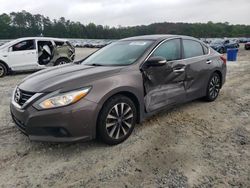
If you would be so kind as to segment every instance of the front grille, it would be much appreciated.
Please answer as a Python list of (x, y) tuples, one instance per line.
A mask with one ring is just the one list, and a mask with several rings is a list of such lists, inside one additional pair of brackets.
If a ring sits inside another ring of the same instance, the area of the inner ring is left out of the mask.
[(14, 98), (15, 102), (19, 104), (21, 106), (23, 106), (27, 100), (28, 101), (35, 93), (34, 93), (21, 90), (18, 88), (17, 88), (15, 92)]

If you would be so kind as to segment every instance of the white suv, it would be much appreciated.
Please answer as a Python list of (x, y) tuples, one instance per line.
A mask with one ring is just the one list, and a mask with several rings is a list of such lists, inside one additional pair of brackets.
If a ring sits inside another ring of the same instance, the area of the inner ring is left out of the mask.
[(23, 38), (17, 39), (0, 46), (0, 78), (11, 72), (25, 71), (42, 69), (48, 66), (53, 66), (68, 63), (73, 61), (75, 57), (75, 49), (67, 40), (54, 38), (36, 37), (31, 38)]

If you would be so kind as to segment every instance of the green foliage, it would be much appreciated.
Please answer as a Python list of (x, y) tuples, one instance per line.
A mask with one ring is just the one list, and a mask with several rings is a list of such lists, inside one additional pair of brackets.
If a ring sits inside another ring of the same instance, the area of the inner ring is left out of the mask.
[(62, 17), (58, 20), (51, 20), (49, 18), (39, 14), (32, 15), (31, 13), (24, 11), (20, 12), (13, 12), (9, 14), (0, 14), (0, 39), (9, 39), (23, 37), (40, 36), (70, 38), (79, 38), (102, 39), (117, 39), (126, 37), (150, 34), (175, 34), (188, 35), (196, 37), (250, 37), (250, 25), (231, 25), (227, 22), (223, 23), (214, 23), (210, 21), (207, 23), (171, 23), (167, 22), (159, 23), (155, 23), (145, 26), (145, 25), (130, 27), (121, 27), (116, 28), (114, 27), (110, 28), (109, 26), (96, 25), (92, 23), (85, 25), (79, 22), (73, 22)]

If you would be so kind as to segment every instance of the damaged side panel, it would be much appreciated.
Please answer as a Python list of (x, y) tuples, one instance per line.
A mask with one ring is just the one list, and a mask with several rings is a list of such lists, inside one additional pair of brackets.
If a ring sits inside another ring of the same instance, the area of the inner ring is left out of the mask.
[(172, 105), (176, 103), (183, 102), (186, 98), (186, 93), (184, 85), (185, 73), (186, 72), (179, 72), (177, 73), (173, 70), (177, 68), (180, 69), (185, 66), (183, 65), (182, 65), (177, 62), (168, 62), (170, 65), (165, 66), (161, 67), (155, 67), (147, 68), (149, 69), (143, 71), (143, 75), (145, 92), (145, 96), (144, 98), (146, 111), (149, 112), (159, 109), (168, 105)]
[(64, 62), (70, 62), (74, 60), (75, 54), (75, 50), (69, 43), (62, 41), (58, 42), (60, 41), (39, 41), (37, 42), (38, 48), (38, 61), (40, 65), (52, 66), (56, 65), (58, 60), (63, 58), (64, 60)]
[(183, 83), (179, 83), (177, 84), (172, 84), (165, 86), (160, 86), (150, 91), (145, 97), (146, 111), (149, 112), (159, 109), (165, 106), (174, 104), (176, 102), (176, 98), (180, 98), (180, 100), (183, 100), (183, 96), (185, 95), (185, 91), (183, 85)]

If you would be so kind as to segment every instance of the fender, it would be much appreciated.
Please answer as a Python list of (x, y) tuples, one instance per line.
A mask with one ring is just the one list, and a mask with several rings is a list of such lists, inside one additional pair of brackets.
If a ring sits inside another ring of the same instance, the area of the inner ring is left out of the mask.
[(7, 70), (7, 74), (11, 73), (12, 72), (11, 68), (6, 64), (8, 63), (6, 63), (2, 60), (0, 58), (0, 63), (4, 64), (6, 66)]

